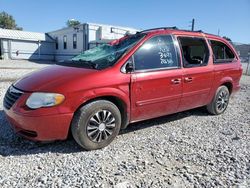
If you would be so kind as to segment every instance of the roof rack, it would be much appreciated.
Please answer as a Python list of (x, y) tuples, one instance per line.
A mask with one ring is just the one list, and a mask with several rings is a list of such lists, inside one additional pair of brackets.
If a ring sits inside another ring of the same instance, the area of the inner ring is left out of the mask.
[(140, 33), (145, 32), (157, 30), (166, 30), (170, 29), (177, 30), (179, 29), (175, 26), (173, 27), (162, 27), (149, 29), (140, 31)]
[(187, 32), (194, 32), (206, 34), (211, 35), (217, 36), (219, 35), (207, 33), (202, 31), (203, 30), (199, 30), (191, 31), (192, 30), (179, 29), (175, 26), (173, 27), (163, 27), (148, 29), (136, 32), (136, 34), (137, 34), (150, 31), (159, 30), (175, 30)]
[(159, 30), (176, 30), (188, 32), (196, 32), (205, 33), (201, 30), (191, 31), (192, 30), (179, 29), (175, 26), (173, 27), (163, 27), (155, 28), (144, 30), (143, 30), (136, 33), (141, 33), (150, 31)]
[(191, 30), (179, 29), (180, 31), (191, 32), (198, 32), (203, 33), (203, 31), (201, 30), (195, 30), (193, 31)]
[(181, 29), (179, 31), (192, 32), (196, 32), (206, 34), (208, 35), (219, 36), (219, 35), (208, 33), (205, 32), (201, 30), (196, 30), (194, 31)]

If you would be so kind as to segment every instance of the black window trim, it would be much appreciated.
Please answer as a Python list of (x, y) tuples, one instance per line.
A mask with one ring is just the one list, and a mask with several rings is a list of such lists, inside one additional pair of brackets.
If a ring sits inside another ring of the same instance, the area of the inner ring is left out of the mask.
[(176, 66), (177, 67), (172, 67), (158, 68), (150, 69), (138, 70), (134, 71), (134, 73), (138, 73), (153, 72), (158, 71), (171, 70), (180, 69), (180, 67)]
[[(134, 68), (133, 72), (130, 73), (138, 73), (153, 72), (158, 71), (171, 70), (180, 69), (181, 67), (180, 59), (179, 56), (177, 47), (175, 41), (175, 39), (172, 34), (158, 34), (154, 35), (150, 37), (145, 41), (144, 41), (138, 49), (132, 54), (128, 60), (132, 57), (133, 67)], [(172, 67), (155, 68), (153, 69), (135, 70), (134, 54), (141, 48), (141, 47), (144, 43), (151, 39), (155, 37), (159, 37), (157, 36), (171, 36), (173, 42), (176, 55), (177, 59), (178, 66)], [(126, 60), (126, 62), (125, 65), (127, 62)]]
[[(203, 36), (190, 36), (184, 35), (180, 35), (175, 37), (177, 38), (176, 40), (178, 41), (179, 49), (181, 53), (180, 55), (179, 53), (179, 55), (182, 60), (182, 67), (185, 68), (195, 68), (208, 66), (211, 53), (210, 52), (209, 47), (208, 43), (209, 44), (207, 40), (209, 40), (205, 37)], [(208, 53), (208, 56), (206, 64), (198, 64), (196, 65), (197, 64), (192, 65), (192, 64), (189, 66), (185, 66), (184, 63), (185, 60), (184, 59), (181, 43), (179, 39), (180, 38), (189, 38), (202, 39), (205, 43), (206, 48)]]
[(224, 64), (235, 63), (237, 62), (237, 56), (234, 51), (233, 49), (223, 42), (219, 40), (213, 39), (208, 39), (209, 43), (211, 47), (212, 53), (213, 51), (212, 45), (211, 41), (219, 42), (223, 44), (228, 47), (231, 51), (233, 53), (234, 57), (233, 59), (220, 59), (216, 60), (213, 53), (213, 64), (216, 65)]

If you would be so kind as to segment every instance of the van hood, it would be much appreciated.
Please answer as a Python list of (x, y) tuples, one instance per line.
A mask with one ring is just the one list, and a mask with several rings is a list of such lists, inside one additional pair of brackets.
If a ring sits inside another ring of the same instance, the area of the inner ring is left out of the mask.
[(98, 72), (98, 70), (86, 68), (64, 66), (56, 65), (52, 65), (31, 73), (16, 81), (13, 85), (17, 88), (24, 91), (31, 92), (37, 92), (35, 91), (44, 92), (58, 92), (62, 91), (66, 92), (69, 87), (64, 87), (76, 81), (78, 82), (92, 74)]

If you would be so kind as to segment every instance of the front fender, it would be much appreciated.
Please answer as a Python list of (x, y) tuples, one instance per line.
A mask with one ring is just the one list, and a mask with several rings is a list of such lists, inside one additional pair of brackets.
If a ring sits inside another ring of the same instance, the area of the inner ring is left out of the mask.
[(126, 106), (127, 117), (130, 117), (130, 109), (129, 86), (127, 85), (121, 85), (123, 86), (116, 87), (112, 87), (98, 88), (82, 91), (76, 93), (72, 96), (70, 97), (72, 98), (74, 102), (71, 110), (75, 112), (78, 109), (83, 105), (89, 101), (93, 100), (97, 98), (106, 97), (115, 97), (124, 103)]

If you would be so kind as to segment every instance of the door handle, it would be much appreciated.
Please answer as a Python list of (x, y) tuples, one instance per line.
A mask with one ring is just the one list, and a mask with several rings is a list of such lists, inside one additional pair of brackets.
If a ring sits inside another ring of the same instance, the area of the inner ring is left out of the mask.
[(172, 79), (171, 82), (173, 84), (180, 84), (181, 83), (181, 79), (179, 78), (175, 79)]
[(191, 77), (185, 77), (184, 80), (186, 82), (192, 82), (193, 80), (193, 78)]

